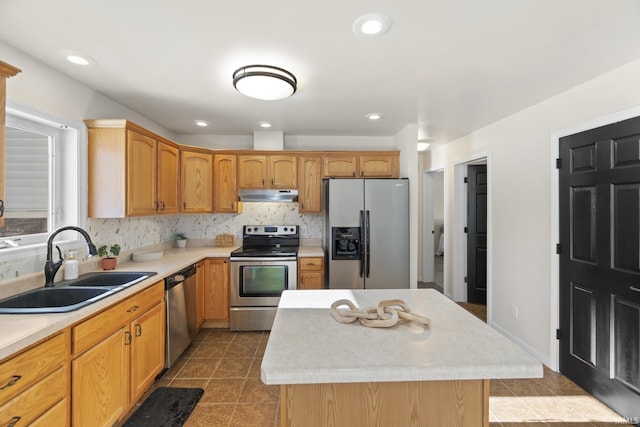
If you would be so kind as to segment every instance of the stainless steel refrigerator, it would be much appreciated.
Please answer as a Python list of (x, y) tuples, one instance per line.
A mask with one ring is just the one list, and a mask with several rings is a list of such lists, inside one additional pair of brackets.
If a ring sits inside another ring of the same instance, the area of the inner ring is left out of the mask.
[(325, 201), (324, 206), (326, 262), (325, 278), (327, 287), (333, 289), (376, 289), (409, 288), (409, 179), (327, 179), (323, 183)]

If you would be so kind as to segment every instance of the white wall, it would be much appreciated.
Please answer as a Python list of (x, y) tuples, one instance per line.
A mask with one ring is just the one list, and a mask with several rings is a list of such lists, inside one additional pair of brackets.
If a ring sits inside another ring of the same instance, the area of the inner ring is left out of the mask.
[[(489, 315), (493, 326), (511, 337), (552, 367), (556, 366), (556, 340), (551, 336), (557, 325), (557, 271), (553, 253), (556, 242), (552, 225), (557, 218), (557, 202), (552, 198), (556, 184), (551, 139), (561, 130), (598, 119), (640, 105), (640, 86), (637, 79), (640, 74), (640, 59), (630, 63), (446, 145), (434, 149), (429, 159), (432, 165), (446, 165), (447, 188), (452, 189), (453, 164), (483, 153), (491, 154), (490, 173), (492, 178), (488, 201), (492, 207), (491, 228), (491, 253), (493, 278), (489, 285), (492, 289)], [(451, 256), (445, 256), (445, 269), (450, 272), (452, 260), (457, 251), (449, 233), (445, 235)], [(445, 221), (451, 224), (453, 215), (451, 208), (454, 195), (449, 192), (444, 199), (449, 213)], [(511, 314), (512, 305), (519, 308), (519, 319), (514, 319)], [(445, 283), (445, 288), (451, 291), (451, 283)]]

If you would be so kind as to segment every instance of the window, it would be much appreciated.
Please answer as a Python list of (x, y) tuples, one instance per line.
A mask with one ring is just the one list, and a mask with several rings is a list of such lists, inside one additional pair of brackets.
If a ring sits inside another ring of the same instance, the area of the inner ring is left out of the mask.
[[(39, 247), (41, 252), (50, 232), (61, 226), (68, 225), (78, 225), (82, 217), (79, 209), (81, 196), (80, 147), (78, 137), (83, 131), (80, 125), (7, 101), (5, 164), (5, 224), (0, 229), (0, 256), (12, 252), (23, 252), (18, 249), (29, 247)], [(68, 238), (78, 238), (71, 235)]]

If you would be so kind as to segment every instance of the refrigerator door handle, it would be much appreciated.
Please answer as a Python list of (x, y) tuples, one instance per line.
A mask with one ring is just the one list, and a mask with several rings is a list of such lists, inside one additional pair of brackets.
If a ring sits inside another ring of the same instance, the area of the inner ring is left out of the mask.
[[(359, 236), (361, 244), (362, 244), (364, 236), (364, 211), (360, 209), (359, 220), (359, 224), (360, 236)], [(359, 249), (360, 251), (360, 277), (363, 277), (364, 273), (364, 251), (362, 246), (361, 245)]]
[(366, 266), (366, 277), (370, 277), (370, 212), (371, 211), (367, 210), (365, 220), (365, 234)]

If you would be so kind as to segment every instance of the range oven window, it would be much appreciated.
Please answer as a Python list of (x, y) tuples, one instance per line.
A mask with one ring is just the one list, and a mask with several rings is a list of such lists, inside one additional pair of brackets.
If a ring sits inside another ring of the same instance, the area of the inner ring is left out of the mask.
[(240, 267), (240, 285), (239, 289), (241, 297), (272, 296), (280, 296), (282, 292), (288, 288), (288, 266), (284, 265), (263, 265), (257, 266), (245, 265)]

